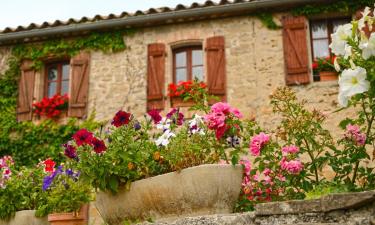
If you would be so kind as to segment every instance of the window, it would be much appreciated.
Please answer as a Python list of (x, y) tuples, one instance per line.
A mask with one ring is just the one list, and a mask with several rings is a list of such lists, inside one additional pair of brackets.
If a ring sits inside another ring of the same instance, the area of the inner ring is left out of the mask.
[[(310, 21), (311, 40), (312, 50), (312, 59), (327, 57), (331, 56), (331, 52), (329, 46), (331, 42), (331, 34), (334, 33), (339, 25), (342, 25), (350, 22), (350, 18), (337, 18), (333, 19), (316, 20)], [(319, 80), (319, 75), (314, 73), (314, 81)]]
[(192, 80), (197, 79), (201, 81), (205, 81), (204, 80), (203, 54), (202, 47), (200, 46), (195, 46), (191, 47), (187, 47), (175, 49), (173, 52), (173, 60), (174, 82), (177, 83), (183, 81)]
[(46, 83), (45, 96), (50, 97), (51, 97), (57, 94), (63, 95), (69, 93), (69, 86), (70, 70), (70, 66), (69, 62), (63, 61), (65, 62), (57, 62), (51, 63), (46, 65)]

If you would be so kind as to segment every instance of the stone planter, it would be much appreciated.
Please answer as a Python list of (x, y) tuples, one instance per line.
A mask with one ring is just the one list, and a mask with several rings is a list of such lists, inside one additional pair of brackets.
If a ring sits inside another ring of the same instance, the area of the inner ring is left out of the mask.
[(49, 225), (48, 221), (46, 217), (42, 217), (42, 218), (35, 217), (35, 210), (22, 210), (24, 211), (20, 211), (16, 212), (15, 216), (9, 220), (8, 221), (0, 220), (0, 225)]
[(233, 167), (232, 165), (207, 164), (185, 169), (180, 172), (174, 172), (133, 182), (129, 190), (121, 189), (117, 195), (101, 192), (97, 193), (96, 206), (101, 215), (106, 222), (112, 225), (117, 224), (123, 224), (123, 220), (150, 219), (162, 219), (174, 217), (223, 213), (231, 213), (239, 196), (241, 187), (242, 177), (242, 166)]
[(79, 212), (65, 213), (57, 213), (49, 214), (48, 216), (48, 220), (50, 223), (50, 225), (87, 225), (88, 223), (88, 216), (89, 204), (84, 204), (86, 205), (82, 206)]
[(337, 72), (329, 71), (320, 71), (319, 74), (320, 77), (320, 81), (329, 81), (336, 80), (338, 79), (338, 75)]

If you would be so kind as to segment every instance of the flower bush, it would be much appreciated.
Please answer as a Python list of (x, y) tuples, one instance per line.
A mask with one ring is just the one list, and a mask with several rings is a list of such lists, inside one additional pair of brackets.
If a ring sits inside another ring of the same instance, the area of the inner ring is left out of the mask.
[(50, 98), (46, 97), (45, 97), (39, 102), (37, 102), (33, 103), (34, 111), (35, 114), (41, 116), (45, 116), (48, 118), (54, 118), (59, 116), (63, 110), (67, 110), (68, 104), (69, 99), (67, 95), (61, 95), (57, 94)]

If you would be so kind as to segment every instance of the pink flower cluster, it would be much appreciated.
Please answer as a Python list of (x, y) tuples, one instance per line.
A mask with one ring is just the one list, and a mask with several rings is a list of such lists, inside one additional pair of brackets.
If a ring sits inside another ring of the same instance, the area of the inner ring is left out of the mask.
[(303, 169), (303, 164), (298, 159), (292, 160), (287, 161), (286, 157), (283, 157), (280, 163), (281, 169), (282, 169), (289, 172), (291, 174), (299, 174)]
[(14, 162), (11, 156), (5, 156), (1, 158), (0, 159), (0, 170), (2, 174), (2, 175), (0, 179), (0, 188), (5, 188), (7, 180), (9, 180), (12, 173), (10, 168), (14, 163)]
[(251, 154), (254, 156), (259, 156), (260, 154), (261, 149), (270, 141), (270, 139), (269, 135), (266, 134), (262, 132), (252, 138), (249, 146)]
[(283, 156), (285, 156), (289, 154), (294, 154), (299, 152), (299, 147), (298, 147), (294, 145), (288, 145), (290, 146), (285, 146), (282, 148), (282, 152)]
[(354, 141), (357, 146), (364, 146), (366, 142), (366, 135), (363, 133), (361, 133), (359, 126), (355, 125), (352, 125), (350, 124), (346, 126), (346, 130), (345, 137)]
[(234, 108), (232, 108), (228, 103), (220, 102), (219, 102), (214, 104), (211, 108), (211, 109), (210, 113), (204, 116), (204, 120), (206, 123), (209, 129), (214, 130), (215, 130), (216, 137), (218, 140), (222, 138), (225, 134), (225, 133), (230, 127), (226, 124), (226, 120), (229, 119), (239, 119), (243, 117), (243, 116), (238, 109)]

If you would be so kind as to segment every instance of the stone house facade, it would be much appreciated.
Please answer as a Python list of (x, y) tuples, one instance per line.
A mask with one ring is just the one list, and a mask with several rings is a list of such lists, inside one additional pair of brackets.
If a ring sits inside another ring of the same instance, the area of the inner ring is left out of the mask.
[[(324, 1), (314, 0), (305, 1), (299, 0), (280, 1), (276, 0), (243, 0), (230, 2), (224, 0), (217, 3), (209, 1), (203, 4), (194, 3), (189, 7), (178, 5), (175, 9), (164, 8), (115, 16), (104, 17), (98, 16), (80, 21), (71, 21), (6, 29), (0, 33), (0, 72), (6, 69), (5, 63), (13, 44), (43, 38), (58, 37), (79, 28), (83, 31), (101, 30), (106, 23), (106, 29), (116, 29), (120, 27), (136, 27), (135, 35), (123, 36), (128, 47), (125, 51), (107, 54), (98, 51), (82, 53), (70, 59), (57, 59), (46, 61), (44, 67), (38, 71), (31, 70), (24, 62), (20, 84), (20, 92), (18, 112), (20, 120), (33, 119), (31, 103), (56, 93), (68, 93), (71, 98), (69, 116), (84, 117), (94, 110), (98, 120), (110, 120), (120, 108), (131, 112), (137, 117), (142, 117), (151, 107), (167, 111), (175, 105), (167, 95), (167, 87), (169, 83), (190, 79), (195, 77), (207, 82), (210, 91), (241, 111), (246, 118), (255, 117), (266, 129), (274, 126), (277, 118), (269, 104), (269, 95), (279, 86), (289, 85), (295, 89), (300, 97), (305, 98), (309, 106), (314, 107), (326, 113), (329, 129), (336, 132), (338, 121), (354, 112), (345, 111), (336, 113), (338, 88), (337, 81), (319, 81), (319, 76), (313, 76), (312, 67), (313, 58), (318, 57), (329, 56), (328, 44), (330, 40), (330, 35), (338, 25), (350, 21), (353, 15), (337, 14), (326, 14), (309, 18), (304, 16), (294, 17), (288, 12), (291, 8), (308, 3), (318, 3)], [(267, 28), (253, 13), (263, 11), (272, 12), (274, 21), (283, 28), (273, 30)], [(181, 110), (187, 111), (183, 106)]]

